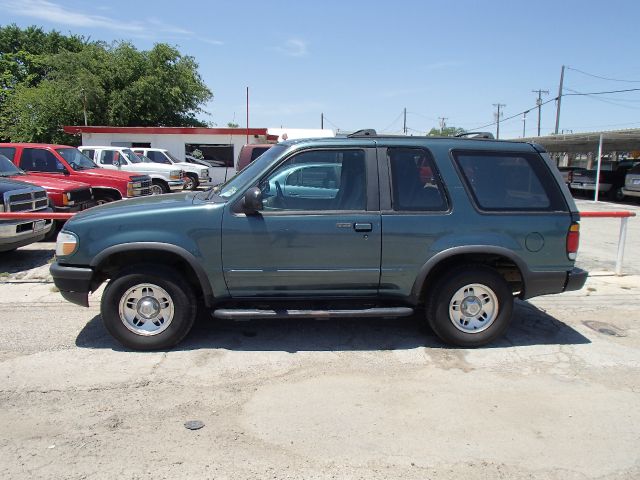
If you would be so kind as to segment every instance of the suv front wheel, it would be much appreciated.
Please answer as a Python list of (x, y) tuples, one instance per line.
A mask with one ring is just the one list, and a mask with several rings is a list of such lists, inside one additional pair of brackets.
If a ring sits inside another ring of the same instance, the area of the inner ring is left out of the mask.
[(436, 282), (428, 299), (426, 312), (428, 321), (432, 329), (444, 342), (463, 347), (475, 347), (488, 344), (504, 334), (508, 328), (511, 320), (513, 307), (513, 296), (508, 284), (500, 274), (488, 267), (477, 265), (477, 266), (456, 268)]
[(180, 342), (192, 328), (196, 314), (196, 300), (192, 289), (182, 278), (178, 272), (169, 269), (150, 267), (138, 267), (123, 272), (109, 282), (103, 294), (101, 302), (101, 315), (106, 328), (120, 343), (127, 347), (138, 350), (153, 350), (169, 348)]

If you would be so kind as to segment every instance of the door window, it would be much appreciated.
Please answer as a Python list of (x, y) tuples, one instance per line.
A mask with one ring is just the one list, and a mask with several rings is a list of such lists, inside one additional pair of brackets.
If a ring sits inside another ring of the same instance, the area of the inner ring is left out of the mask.
[(43, 172), (49, 172), (62, 173), (65, 169), (63, 165), (50, 151), (43, 149), (24, 148), (21, 158), (21, 168), (26, 171)]
[(365, 152), (361, 150), (318, 150), (304, 152), (291, 157), (261, 181), (260, 188), (263, 194), (264, 212), (288, 210), (301, 211), (354, 210), (366, 210), (366, 179)]
[(418, 148), (388, 148), (387, 153), (391, 173), (393, 200), (393, 209), (397, 211), (442, 211), (448, 208), (444, 190), (432, 158), (428, 151)]

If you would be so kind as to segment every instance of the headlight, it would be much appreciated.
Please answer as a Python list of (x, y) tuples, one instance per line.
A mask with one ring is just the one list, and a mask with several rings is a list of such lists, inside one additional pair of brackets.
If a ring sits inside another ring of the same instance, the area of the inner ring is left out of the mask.
[(66, 192), (62, 195), (63, 205), (70, 206), (72, 206), (74, 203), (75, 202), (71, 200), (71, 192)]
[(174, 171), (170, 171), (170, 178), (173, 179), (178, 180), (182, 177), (181, 173), (183, 173), (179, 170), (172, 170)]
[(4, 212), (5, 211), (4, 204), (0, 204), (0, 212)]
[(203, 169), (202, 171), (201, 169), (200, 176), (202, 178), (207, 178), (208, 176), (208, 169)]
[(68, 232), (62, 231), (58, 235), (56, 245), (56, 256), (65, 256), (70, 255), (76, 251), (78, 244), (78, 240), (76, 236)]

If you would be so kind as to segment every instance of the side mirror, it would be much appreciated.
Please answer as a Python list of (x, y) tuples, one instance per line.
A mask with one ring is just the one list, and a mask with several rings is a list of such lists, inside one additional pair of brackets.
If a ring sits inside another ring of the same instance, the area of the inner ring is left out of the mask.
[(262, 192), (258, 187), (253, 187), (246, 192), (244, 196), (243, 208), (246, 214), (256, 214), (263, 209), (263, 201)]
[(120, 161), (118, 160), (114, 160), (113, 163), (114, 166), (119, 167), (120, 167)]

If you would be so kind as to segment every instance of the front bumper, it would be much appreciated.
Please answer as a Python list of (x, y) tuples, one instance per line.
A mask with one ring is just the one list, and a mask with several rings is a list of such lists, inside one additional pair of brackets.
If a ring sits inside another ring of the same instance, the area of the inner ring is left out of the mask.
[(167, 182), (171, 191), (179, 191), (183, 190), (184, 186), (184, 181), (182, 180), (170, 180)]
[(46, 233), (50, 231), (52, 227), (52, 220), (44, 220), (26, 221), (22, 220), (12, 221), (4, 221), (0, 222), (0, 251), (7, 251), (36, 242), (43, 239)]
[(91, 268), (73, 267), (60, 265), (57, 261), (50, 266), (50, 271), (55, 285), (59, 290), (64, 299), (70, 302), (81, 306), (88, 307), (88, 295), (90, 291), (91, 282), (93, 275), (93, 271)]
[(625, 196), (638, 197), (640, 197), (640, 191), (636, 190), (628, 190), (630, 189), (623, 188), (622, 191)]

